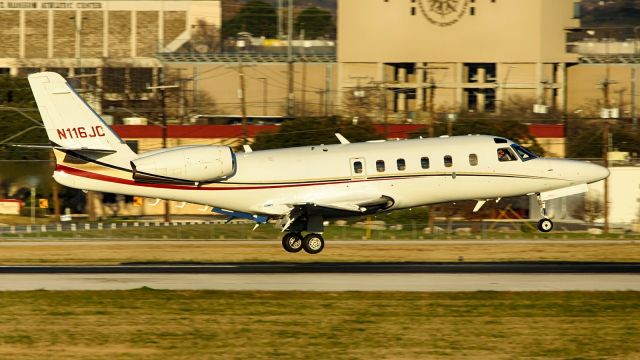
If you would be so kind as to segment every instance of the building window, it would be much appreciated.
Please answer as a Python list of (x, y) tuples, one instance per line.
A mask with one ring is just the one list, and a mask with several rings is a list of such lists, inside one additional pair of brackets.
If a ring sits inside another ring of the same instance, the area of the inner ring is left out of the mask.
[(473, 16), (475, 15), (475, 7), (470, 7), (470, 15)]
[(422, 169), (428, 169), (430, 165), (428, 157), (422, 157), (421, 160), (421, 165)]
[(580, 2), (574, 2), (573, 7), (573, 17), (574, 19), (578, 19), (582, 17), (582, 13), (581, 4)]
[(406, 164), (405, 159), (399, 158), (401, 159), (397, 159), (397, 169), (400, 171), (404, 171), (406, 168)]
[(134, 92), (138, 94), (148, 92), (147, 88), (153, 81), (153, 68), (129, 68), (130, 74), (130, 91)]
[(478, 159), (477, 154), (470, 154), (469, 157), (469, 164), (472, 166), (476, 166), (478, 163)]
[(465, 63), (466, 82), (471, 83), (479, 83), (496, 82), (496, 63)]
[(361, 161), (355, 161), (353, 164), (353, 169), (355, 174), (361, 174), (363, 171), (363, 166)]
[(376, 170), (379, 172), (384, 172), (385, 170), (385, 162), (382, 160), (377, 160), (376, 163)]
[(452, 167), (452, 156), (448, 155), (447, 155), (445, 156), (444, 157), (444, 163), (445, 167)]
[(107, 68), (109, 67), (103, 69), (103, 91), (106, 93), (124, 93), (126, 81), (125, 80), (125, 68)]
[(416, 15), (416, 9), (417, 8), (413, 7), (411, 9), (411, 15), (414, 16)]

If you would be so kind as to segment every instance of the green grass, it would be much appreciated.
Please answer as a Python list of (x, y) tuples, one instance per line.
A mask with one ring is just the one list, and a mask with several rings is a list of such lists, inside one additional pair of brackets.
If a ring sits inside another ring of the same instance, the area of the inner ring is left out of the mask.
[(269, 292), (158, 291), (143, 289), (135, 291), (83, 292), (0, 292), (0, 359), (254, 359), (501, 359), (640, 359), (640, 293), (635, 292), (419, 293), (375, 292)]

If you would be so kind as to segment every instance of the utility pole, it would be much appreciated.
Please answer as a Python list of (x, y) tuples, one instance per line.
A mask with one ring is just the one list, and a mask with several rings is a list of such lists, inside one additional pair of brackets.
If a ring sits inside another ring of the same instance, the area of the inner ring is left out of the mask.
[(294, 74), (293, 51), (292, 43), (293, 39), (293, 0), (288, 0), (288, 20), (287, 41), (288, 45), (287, 50), (288, 74), (288, 85), (287, 108), (287, 114), (289, 117), (293, 116), (294, 110), (294, 102), (295, 98), (294, 89)]
[[(51, 180), (52, 196), (53, 200), (54, 216), (56, 221), (60, 221), (60, 210), (59, 191), (58, 184), (54, 179), (52, 182)], [(56, 161), (56, 160), (53, 152), (54, 151), (50, 152), (50, 158), (52, 161), (54, 165)]]
[[(82, 58), (81, 53), (82, 45), (81, 41), (82, 21), (87, 19), (86, 17), (82, 17), (80, 11), (76, 10), (76, 15), (69, 18), (74, 21), (75, 29), (75, 47), (76, 67), (74, 70), (75, 85), (79, 92), (83, 88), (82, 84), (83, 72), (81, 65), (81, 60)], [(94, 191), (90, 190), (86, 192), (86, 208), (90, 222), (96, 220), (94, 199), (95, 195)]]
[[(447, 70), (450, 68), (446, 67), (430, 66), (426, 66), (416, 67), (415, 70), (425, 70), (425, 80), (428, 76), (428, 90), (429, 88), (428, 97), (429, 118), (428, 123), (428, 131), (429, 137), (434, 137), (435, 109), (435, 102), (436, 82), (431, 71), (436, 70)], [(423, 78), (418, 79), (419, 83), (418, 85), (422, 87)]]
[[(180, 85), (169, 85), (147, 86), (147, 89), (152, 90), (157, 89), (160, 93), (161, 99), (162, 119), (162, 148), (167, 148), (167, 135), (168, 127), (167, 123), (166, 102), (166, 89), (174, 88), (178, 88)], [(170, 201), (165, 199), (165, 207), (164, 222), (170, 222)], [(164, 81), (164, 75), (165, 74), (161, 73), (161, 78), (159, 83), (162, 84)]]
[[(603, 231), (606, 235), (609, 231), (609, 196), (608, 177), (604, 179), (604, 226)], [(609, 123), (608, 119), (605, 119), (603, 133), (603, 157), (604, 167), (608, 169), (609, 167), (608, 155), (609, 149)]]
[(243, 132), (243, 142), (242, 140), (243, 145), (248, 144), (247, 114), (246, 107), (246, 98), (245, 77), (242, 60), (238, 64), (238, 68), (240, 87), (238, 95), (239, 95), (241, 103), (242, 128)]
[(355, 92), (353, 90), (353, 94), (358, 100), (357, 112), (354, 118), (355, 120), (355, 117), (359, 118), (360, 114), (364, 112), (363, 107), (363, 100), (366, 95), (366, 94), (365, 90), (362, 90), (361, 84), (361, 80), (365, 80), (370, 78), (367, 76), (350, 76), (350, 79), (355, 79), (357, 83)]
[(30, 200), (31, 204), (30, 209), (30, 222), (31, 224), (35, 224), (36, 208), (35, 209), (36, 195), (36, 188), (37, 187), (33, 186), (30, 189)]
[(429, 80), (429, 118), (428, 131), (429, 137), (434, 137), (434, 131), (435, 109), (435, 97), (436, 85), (435, 81), (432, 76)]
[(301, 97), (302, 97), (301, 102), (302, 110), (301, 108), (302, 118), (306, 117), (306, 76), (307, 66), (306, 62), (302, 62), (302, 92)]
[(283, 37), (283, 0), (278, 0), (277, 7), (278, 7), (277, 11), (278, 21), (277, 27), (278, 25), (278, 38), (280, 41)]
[(263, 116), (266, 116), (268, 112), (267, 110), (268, 94), (268, 78), (266, 77), (260, 77), (255, 79), (263, 81), (262, 82), (262, 87), (263, 93), (262, 97), (263, 109), (262, 114), (263, 112)]
[(638, 114), (637, 109), (638, 101), (637, 96), (638, 98), (637, 81), (637, 71), (638, 65), (634, 64), (631, 68), (631, 109), (632, 125), (632, 129), (634, 132), (638, 130)]
[(382, 99), (383, 105), (382, 103), (383, 111), (384, 133), (384, 139), (387, 140), (389, 136), (389, 130), (388, 117), (389, 113), (388, 109), (387, 92), (387, 88), (385, 83), (383, 81), (382, 86)]

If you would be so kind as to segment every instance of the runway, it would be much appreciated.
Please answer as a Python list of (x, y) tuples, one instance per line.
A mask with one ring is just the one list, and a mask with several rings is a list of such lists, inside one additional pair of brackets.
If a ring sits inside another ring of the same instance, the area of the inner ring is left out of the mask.
[(110, 266), (0, 266), (0, 290), (124, 290), (145, 287), (156, 289), (185, 290), (341, 291), (576, 291), (640, 291), (640, 263), (586, 263), (552, 262), (461, 263), (246, 263), (208, 264), (134, 264)]

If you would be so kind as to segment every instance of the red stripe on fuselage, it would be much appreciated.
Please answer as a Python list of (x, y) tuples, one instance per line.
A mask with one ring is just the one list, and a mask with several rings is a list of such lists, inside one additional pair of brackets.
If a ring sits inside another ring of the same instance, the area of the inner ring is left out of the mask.
[[(59, 164), (56, 164), (56, 172), (63, 172), (68, 174), (92, 179), (102, 181), (127, 185), (146, 187), (170, 189), (183, 190), (244, 190), (267, 189), (293, 187), (311, 186), (318, 185), (326, 185), (346, 183), (355, 181), (333, 181), (314, 183), (291, 184), (281, 185), (267, 185), (255, 186), (249, 185), (245, 186), (211, 187), (203, 187), (183, 185), (161, 184), (143, 183), (139, 183), (132, 180), (115, 177), (88, 171), (74, 168)], [(362, 182), (367, 180), (358, 180)]]

